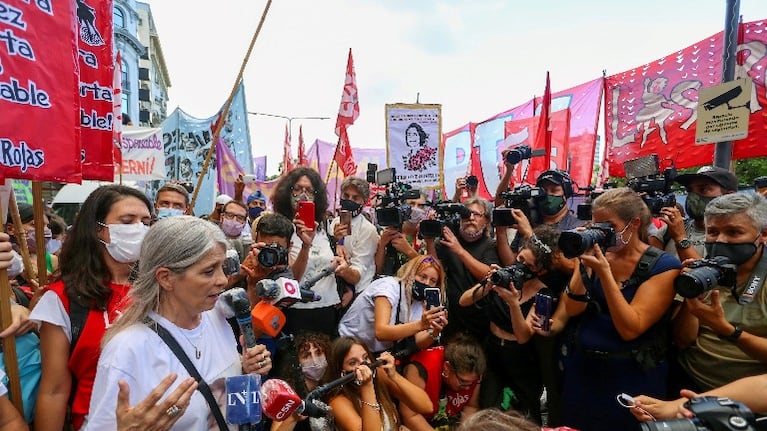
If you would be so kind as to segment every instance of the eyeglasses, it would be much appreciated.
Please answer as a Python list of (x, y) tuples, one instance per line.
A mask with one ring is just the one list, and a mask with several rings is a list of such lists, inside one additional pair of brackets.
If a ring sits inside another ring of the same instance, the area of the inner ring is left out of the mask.
[(224, 212), (222, 215), (226, 218), (230, 219), (234, 219), (241, 222), (245, 222), (246, 220), (246, 216), (233, 213), (229, 212)]
[(317, 194), (316, 193), (316, 191), (311, 187), (306, 187), (294, 186), (290, 188), (292, 189), (291, 190), (294, 195), (298, 195), (302, 193), (309, 195)]
[(469, 217), (473, 216), (476, 217), (484, 217), (485, 215), (486, 214), (475, 211), (471, 210), (470, 213)]
[(475, 385), (481, 381), (481, 378), (479, 378), (471, 380), (466, 380), (461, 378), (458, 374), (454, 367), (453, 367), (449, 363), (449, 365), (455, 376), (459, 387), (467, 388), (472, 386)]

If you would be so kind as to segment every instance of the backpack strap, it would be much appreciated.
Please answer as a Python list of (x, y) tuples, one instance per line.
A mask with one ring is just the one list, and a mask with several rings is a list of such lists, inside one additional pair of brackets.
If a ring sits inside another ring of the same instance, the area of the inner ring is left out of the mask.
[(657, 262), (665, 252), (655, 247), (649, 246), (640, 258), (630, 278), (623, 282), (623, 287), (632, 286), (638, 286), (651, 277), (651, 272)]
[(90, 310), (82, 305), (78, 299), (77, 295), (72, 292), (72, 290), (64, 289), (69, 301), (69, 307), (68, 312), (70, 320), (71, 333), (70, 352), (70, 357), (73, 352), (84, 328)]

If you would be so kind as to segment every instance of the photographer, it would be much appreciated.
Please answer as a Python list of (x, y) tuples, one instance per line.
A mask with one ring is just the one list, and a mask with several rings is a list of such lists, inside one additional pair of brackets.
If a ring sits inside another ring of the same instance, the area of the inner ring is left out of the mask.
[[(563, 299), (567, 313), (574, 320), (569, 326), (568, 343), (564, 345), (563, 416), (563, 422), (572, 427), (597, 431), (636, 428), (633, 418), (616, 403), (615, 395), (622, 392), (664, 396), (669, 363), (666, 359), (668, 312), (675, 294), (672, 284), (681, 265), (676, 258), (646, 244), (650, 212), (638, 194), (626, 187), (606, 191), (593, 201), (592, 218), (595, 225), (577, 234), (585, 251), (580, 254), (580, 269), (575, 271)], [(576, 239), (576, 233), (563, 234), (559, 242), (560, 248)]]
[[(252, 234), (254, 243), (240, 269), (245, 273), (247, 280), (247, 292), (251, 305), (255, 305), (259, 300), (255, 291), (255, 287), (258, 281), (266, 278), (275, 280), (280, 277), (292, 278), (293, 274), (288, 264), (288, 252), (292, 247), (291, 241), (294, 231), (294, 227), (290, 220), (280, 214), (272, 213), (267, 213), (256, 219)], [(269, 249), (269, 256), (259, 256), (263, 249)]]
[(687, 221), (681, 212), (675, 207), (661, 208), (661, 220), (666, 224), (651, 233), (650, 244), (665, 250), (666, 244), (672, 241), (675, 246), (675, 250), (680, 259), (699, 259), (706, 255), (703, 245), (705, 240), (704, 213), (707, 204), (713, 199), (722, 195), (736, 192), (738, 187), (738, 180), (734, 174), (722, 168), (711, 166), (704, 166), (694, 174), (685, 174), (677, 176), (675, 181), (684, 186), (687, 192), (685, 208), (688, 217)]
[(686, 298), (675, 324), (674, 341), (681, 349), (678, 360), (693, 382), (688, 387), (694, 390), (708, 390), (747, 376), (767, 373), (767, 291), (763, 286), (767, 268), (764, 245), (767, 240), (767, 200), (760, 195), (749, 193), (737, 193), (722, 196), (711, 201), (705, 210), (706, 250), (709, 257), (726, 257), (737, 269), (733, 287), (713, 283), (711, 291), (697, 298)]
[(463, 292), (475, 284), (489, 273), (491, 264), (498, 264), (498, 258), (495, 243), (487, 234), (490, 220), (490, 203), (484, 199), (472, 198), (462, 204), (470, 211), (468, 218), (461, 218), (457, 234), (447, 227), (443, 227), (441, 240), (437, 241), (432, 237), (425, 240), (429, 254), (440, 259), (446, 271), (446, 288), (449, 322), (442, 335), (448, 340), (451, 335), (460, 332), (468, 333), (478, 339), (483, 339), (486, 334), (489, 320), (485, 312), (475, 307), (460, 307), (459, 300)]
[(478, 198), (478, 178), (474, 175), (470, 175), (457, 178), (455, 184), (455, 191), (451, 202), (462, 203), (469, 199)]
[(410, 217), (402, 222), (401, 229), (391, 226), (384, 227), (378, 242), (375, 255), (376, 274), (390, 276), (395, 275), (401, 266), (411, 259), (426, 252), (425, 244), (418, 234), (420, 221), (428, 218), (429, 211), (426, 206), (426, 195), (422, 190), (418, 199), (407, 199), (406, 204), (410, 206)]

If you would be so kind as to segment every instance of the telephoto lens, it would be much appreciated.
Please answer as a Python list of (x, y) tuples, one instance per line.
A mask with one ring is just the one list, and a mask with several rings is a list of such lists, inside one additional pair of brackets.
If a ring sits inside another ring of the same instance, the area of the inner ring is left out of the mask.
[(718, 286), (733, 287), (736, 281), (737, 270), (735, 265), (729, 263), (729, 258), (722, 256), (714, 256), (705, 259), (695, 260), (686, 267), (691, 270), (681, 273), (674, 281), (674, 286), (677, 293), (684, 298), (695, 298), (713, 289)]
[(531, 147), (524, 145), (519, 146), (510, 150), (506, 154), (505, 159), (506, 163), (511, 164), (516, 164), (523, 160), (531, 158), (532, 154), (532, 150)]
[(616, 244), (616, 236), (613, 227), (608, 223), (596, 223), (583, 230), (570, 230), (561, 233), (558, 244), (565, 257), (570, 258), (578, 257), (591, 248), (597, 243), (603, 251)]

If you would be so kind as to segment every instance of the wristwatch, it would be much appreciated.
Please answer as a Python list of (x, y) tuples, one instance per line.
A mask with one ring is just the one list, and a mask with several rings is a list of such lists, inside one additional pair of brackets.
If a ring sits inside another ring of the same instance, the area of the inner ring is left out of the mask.
[(691, 247), (693, 245), (692, 242), (689, 238), (685, 237), (676, 243), (676, 246), (681, 249), (687, 249)]
[(728, 335), (719, 335), (719, 338), (722, 339), (730, 341), (734, 343), (740, 338), (743, 332), (743, 331), (742, 327), (738, 324), (734, 324), (734, 328), (735, 328), (732, 334)]

